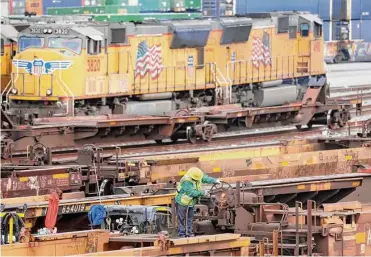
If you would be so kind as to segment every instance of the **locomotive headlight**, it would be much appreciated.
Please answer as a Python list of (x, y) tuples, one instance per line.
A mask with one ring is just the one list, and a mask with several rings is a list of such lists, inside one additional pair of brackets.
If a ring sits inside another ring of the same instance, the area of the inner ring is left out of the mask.
[(53, 95), (52, 94), (52, 90), (51, 89), (47, 89), (46, 91), (46, 95), (49, 96)]
[(49, 35), (50, 34), (52, 33), (52, 29), (50, 27), (48, 30)]
[(12, 88), (11, 91), (12, 94), (15, 95), (17, 94), (17, 89), (16, 88)]
[(48, 31), (48, 29), (46, 27), (44, 30), (43, 28), (43, 32), (45, 35)]

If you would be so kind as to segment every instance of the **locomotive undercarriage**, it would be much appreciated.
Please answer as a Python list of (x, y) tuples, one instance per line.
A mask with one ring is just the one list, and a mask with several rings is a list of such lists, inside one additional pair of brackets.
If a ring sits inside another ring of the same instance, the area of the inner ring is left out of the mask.
[[(22, 101), (14, 100), (2, 107), (16, 124), (32, 124), (32, 118), (71, 116), (72, 110), (75, 116), (90, 116), (114, 114), (145, 115), (166, 115), (180, 109), (188, 109), (204, 107), (223, 104), (240, 104), (244, 107), (262, 107), (277, 106), (302, 100), (307, 88), (308, 78), (303, 78), (298, 80), (275, 81), (255, 84), (232, 86), (228, 96), (221, 101), (220, 90), (225, 88), (201, 90), (197, 90), (168, 93), (148, 94), (139, 96), (102, 98), (96, 99), (75, 100), (73, 106), (71, 101), (65, 103), (45, 101)], [(182, 112), (178, 112), (180, 116)]]

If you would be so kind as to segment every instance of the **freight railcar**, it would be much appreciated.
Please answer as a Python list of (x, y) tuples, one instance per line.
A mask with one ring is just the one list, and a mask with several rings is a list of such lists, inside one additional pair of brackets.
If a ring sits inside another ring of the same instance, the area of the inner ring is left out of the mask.
[(323, 49), (322, 21), (316, 16), (308, 13), (289, 13), (274, 13), (252, 14), (242, 17), (206, 18), (195, 20), (160, 21), (137, 24), (133, 23), (97, 23), (76, 24), (66, 23), (34, 24), (19, 34), (19, 49), (13, 61), (12, 84), (9, 97), (8, 114), (19, 119), (22, 124), (34, 117), (112, 114), (160, 115), (177, 109), (238, 103), (244, 106), (276, 106), (300, 100), (306, 90), (309, 77), (325, 77)]

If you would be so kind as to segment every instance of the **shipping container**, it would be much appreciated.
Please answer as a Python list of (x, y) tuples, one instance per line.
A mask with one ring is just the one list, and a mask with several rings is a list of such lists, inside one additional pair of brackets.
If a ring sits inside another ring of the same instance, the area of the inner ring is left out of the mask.
[(106, 13), (120, 14), (124, 14), (139, 13), (140, 11), (140, 7), (138, 6), (117, 6), (111, 5), (113, 6), (106, 6), (105, 14)]
[(48, 13), (47, 10), (48, 8), (67, 7), (81, 7), (81, 0), (43, 0), (43, 14), (47, 14)]
[(103, 6), (96, 6), (94, 7), (75, 7), (55, 8), (48, 8), (48, 15), (66, 15), (85, 14), (101, 14), (106, 12), (106, 8)]
[(371, 20), (352, 20), (351, 23), (351, 32), (352, 40), (363, 40), (366, 42), (371, 42)]
[(9, 1), (4, 1), (2, 0), (1, 3), (1, 15), (2, 17), (6, 17), (9, 16)]
[(81, 2), (81, 6), (105, 6), (105, 0), (82, 0)]
[(332, 20), (351, 20), (351, 6), (352, 0), (332, 0)]
[(361, 20), (352, 20), (351, 22), (350, 20), (351, 34), (351, 38), (352, 40), (356, 40), (361, 39)]
[(42, 15), (43, 13), (43, 0), (26, 0), (26, 11), (29, 12), (36, 13), (36, 15)]
[(220, 16), (233, 15), (233, 2), (230, 0), (203, 0), (202, 5), (202, 9), (203, 15), (208, 16), (215, 16), (219, 17)]
[(147, 20), (152, 19), (162, 20), (187, 19), (198, 18), (202, 16), (202, 14), (200, 13), (194, 12), (192, 13), (145, 13), (129, 14), (125, 15), (113, 14), (108, 14), (92, 15), (94, 20), (98, 21), (117, 22), (127, 22), (134, 21), (138, 22)]
[(48, 15), (64, 15), (85, 14), (122, 14), (139, 13), (139, 6), (117, 6), (112, 5), (108, 6), (92, 6), (76, 7), (54, 8), (48, 8)]
[(171, 0), (170, 3), (170, 11), (177, 12), (184, 12), (185, 10), (185, 4), (184, 0)]
[(26, 10), (26, 5), (25, 0), (10, 0), (9, 3), (9, 14), (12, 15), (24, 15), (24, 14)]
[(331, 36), (332, 32), (332, 28), (331, 23), (330, 21), (324, 21), (323, 24), (323, 28), (324, 40), (326, 41), (330, 41)]
[(144, 13), (153, 12), (169, 12), (171, 9), (171, 1), (173, 0), (139, 0), (139, 2), (140, 12)]
[(280, 0), (235, 0), (235, 4), (236, 14), (243, 14), (257, 12), (286, 11), (307, 11), (319, 15), (324, 21), (335, 20), (367, 19), (371, 19), (371, 0)]
[(192, 11), (201, 12), (202, 10), (202, 0), (184, 0), (184, 4), (186, 11)]
[(292, 10), (301, 11), (307, 11), (313, 13), (319, 13), (319, 5), (321, 5), (329, 2), (325, 0), (235, 0), (236, 8), (236, 14), (243, 14), (255, 12), (260, 12), (283, 11), (294, 11)]
[(345, 21), (333, 21), (332, 24), (332, 40), (338, 41), (343, 40), (349, 40), (350, 38), (350, 31), (349, 22)]
[(369, 0), (352, 0), (352, 19), (355, 20), (360, 20), (362, 19), (371, 20), (371, 1)]

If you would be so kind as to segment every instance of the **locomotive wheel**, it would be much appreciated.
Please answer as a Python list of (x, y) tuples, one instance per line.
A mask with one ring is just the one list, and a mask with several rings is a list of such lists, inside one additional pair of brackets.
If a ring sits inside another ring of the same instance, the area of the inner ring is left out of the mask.
[(346, 122), (344, 121), (344, 117), (343, 113), (339, 113), (338, 123), (337, 121), (337, 123), (340, 128), (344, 127), (344, 126)]
[(154, 141), (158, 144), (162, 144), (163, 142), (163, 140), (162, 139), (158, 139)]
[(202, 131), (202, 139), (206, 142), (210, 142), (212, 140), (213, 132), (213, 128), (210, 126), (208, 126), (209, 122), (207, 120), (204, 124), (205, 126)]
[(194, 144), (196, 143), (197, 139), (197, 138), (192, 128), (188, 129), (187, 128), (186, 135), (187, 139), (189, 143)]
[(350, 113), (348, 111), (344, 110), (340, 113), (340, 118), (338, 123), (339, 127), (344, 127), (346, 124), (349, 119), (350, 121)]
[(340, 113), (338, 111), (335, 111), (331, 112), (331, 113), (328, 118), (327, 123), (329, 129), (335, 129), (337, 124), (339, 124), (340, 117)]
[(111, 180), (105, 179), (101, 184), (99, 189), (100, 193), (99, 191), (100, 196), (111, 195), (113, 194), (113, 182)]
[(310, 121), (307, 125), (308, 128), (311, 129), (313, 125)]
[(302, 128), (302, 125), (295, 125), (295, 127), (299, 130), (303, 129)]

